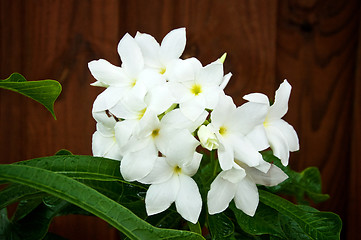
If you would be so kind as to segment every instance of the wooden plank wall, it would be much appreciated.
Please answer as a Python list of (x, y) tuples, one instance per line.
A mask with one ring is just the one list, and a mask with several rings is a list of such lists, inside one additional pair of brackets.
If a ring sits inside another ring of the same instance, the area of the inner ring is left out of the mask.
[[(291, 155), (291, 166), (298, 171), (310, 166), (319, 166), (322, 175), (323, 191), (332, 195), (330, 200), (318, 206), (321, 210), (337, 212), (343, 220), (343, 239), (357, 239), (361, 218), (361, 180), (357, 173), (361, 170), (358, 155), (360, 147), (361, 95), (360, 4), (358, 0), (341, 1), (337, 0), (320, 1), (314, 0), (234, 0), (222, 1), (212, 0), (156, 1), (136, 0), (130, 1), (102, 0), (39, 0), (35, 1), (9, 0), (0, 2), (0, 79), (6, 78), (13, 72), (20, 72), (29, 80), (56, 79), (63, 85), (63, 91), (55, 106), (58, 120), (54, 121), (49, 113), (36, 103), (8, 91), (0, 90), (0, 137), (1, 163), (11, 163), (16, 161), (54, 154), (58, 149), (65, 148), (76, 154), (91, 154), (91, 136), (96, 126), (91, 117), (91, 106), (100, 89), (88, 85), (94, 81), (87, 68), (87, 62), (101, 57), (119, 66), (120, 61), (116, 51), (117, 42), (127, 32), (134, 36), (137, 31), (150, 33), (160, 41), (166, 33), (175, 28), (186, 26), (188, 40), (184, 57), (197, 56), (205, 65), (228, 52), (225, 69), (235, 74), (225, 92), (233, 96), (237, 104), (241, 104), (243, 95), (252, 92), (263, 92), (271, 97), (283, 79), (287, 78), (293, 87), (289, 111), (285, 118), (296, 128), (300, 138), (301, 150)], [(51, 226), (50, 230), (70, 239), (117, 239), (117, 233), (105, 223), (92, 217), (69, 216), (57, 218)]]

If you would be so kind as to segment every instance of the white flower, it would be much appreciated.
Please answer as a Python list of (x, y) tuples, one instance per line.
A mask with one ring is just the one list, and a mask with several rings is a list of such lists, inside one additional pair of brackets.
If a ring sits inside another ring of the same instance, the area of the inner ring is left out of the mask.
[(228, 76), (224, 81), (223, 76), (223, 65), (220, 61), (216, 61), (204, 67), (202, 65), (196, 58), (190, 58), (185, 60), (180, 60), (175, 63), (176, 68), (173, 72), (174, 76), (174, 81), (170, 82), (170, 87), (174, 96), (177, 98), (180, 108), (184, 115), (192, 121), (197, 118), (207, 109), (213, 109), (216, 105), (218, 101), (218, 97), (221, 92), (223, 92), (223, 84), (220, 88), (221, 83), (227, 82)]
[(135, 39), (141, 49), (144, 59), (145, 65), (156, 70), (156, 72), (164, 76), (168, 81), (169, 75), (169, 68), (173, 61), (179, 59), (183, 52), (185, 48), (186, 42), (186, 35), (185, 28), (180, 28), (171, 31), (166, 35), (162, 41), (161, 46), (155, 39), (155, 38), (148, 34), (142, 33), (137, 32)]
[(216, 177), (212, 184), (207, 196), (207, 201), (209, 214), (214, 214), (222, 212), (227, 208), (229, 204), (233, 199), (237, 208), (241, 210), (246, 214), (250, 216), (254, 216), (259, 202), (259, 196), (256, 184), (268, 186), (275, 186), (289, 177), (280, 169), (272, 164), (268, 171), (265, 173), (255, 168), (244, 166), (244, 168), (237, 166), (229, 170), (223, 171)]
[[(148, 111), (143, 115), (145, 125), (140, 127), (138, 131), (132, 135), (122, 149), (125, 153), (121, 162), (121, 173), (124, 178), (129, 181), (139, 180), (145, 177), (150, 172), (154, 165), (159, 153), (165, 154), (170, 147), (169, 144), (169, 139), (176, 138), (177, 142), (176, 147), (180, 146), (191, 143), (196, 145), (200, 144), (192, 135), (188, 129), (179, 129), (169, 124), (169, 118), (166, 117), (169, 113), (164, 116), (161, 121), (152, 111)], [(116, 136), (122, 136), (122, 134), (116, 132)], [(127, 129), (126, 125), (125, 127), (121, 129)], [(176, 148), (172, 149), (176, 152)]]
[(202, 146), (210, 151), (214, 149), (217, 149), (219, 145), (216, 135), (206, 126), (204, 125), (202, 125), (199, 129), (197, 133), (198, 136)]
[(133, 93), (140, 96), (145, 95), (148, 89), (161, 84), (165, 82), (165, 81), (152, 71), (144, 69), (144, 60), (140, 49), (135, 40), (127, 33), (120, 41), (118, 45), (118, 52), (122, 62), (122, 67), (118, 67), (111, 64), (107, 61), (103, 59), (91, 61), (88, 64), (89, 69), (94, 77), (97, 81), (95, 85), (108, 87), (107, 89), (100, 94), (95, 101), (93, 107), (93, 112), (108, 110), (118, 103), (125, 95)]
[[(259, 166), (263, 161), (262, 155), (257, 151), (264, 150), (259, 148), (265, 146), (259, 145), (254, 140), (258, 138), (260, 139), (265, 138), (265, 134), (261, 131), (257, 131), (252, 138), (248, 138), (247, 135), (254, 131), (255, 126), (263, 123), (268, 108), (262, 104), (254, 103), (246, 103), (236, 109), (236, 107), (231, 97), (221, 94), (218, 103), (211, 114), (211, 121), (208, 126), (216, 135), (219, 142), (219, 147), (217, 150), (219, 162), (222, 170), (230, 170), (234, 165), (234, 158), (238, 159), (249, 166)], [(262, 170), (267, 172), (267, 168)]]
[(270, 106), (269, 100), (267, 96), (263, 94), (259, 93), (254, 93), (246, 95), (243, 98), (251, 102), (264, 104), (268, 108), (268, 112), (264, 122), (258, 127), (264, 128), (267, 135), (268, 140), (274, 155), (280, 159), (281, 159), (283, 165), (288, 165), (289, 156), (289, 152), (295, 151), (299, 150), (299, 142), (297, 134), (293, 127), (281, 118), (287, 113), (288, 109), (288, 103), (290, 95), (291, 90), (291, 86), (285, 79), (276, 92), (275, 99), (274, 103)]
[(184, 144), (180, 144), (177, 138), (174, 137), (168, 140), (169, 146), (164, 153), (165, 157), (158, 157), (151, 172), (144, 178), (140, 180), (140, 182), (152, 184), (147, 191), (145, 201), (147, 214), (151, 215), (159, 213), (167, 209), (174, 201), (177, 210), (183, 218), (195, 224), (198, 220), (202, 206), (202, 200), (196, 183), (191, 177), (197, 172), (202, 156), (201, 154), (195, 152), (196, 142), (185, 142)]

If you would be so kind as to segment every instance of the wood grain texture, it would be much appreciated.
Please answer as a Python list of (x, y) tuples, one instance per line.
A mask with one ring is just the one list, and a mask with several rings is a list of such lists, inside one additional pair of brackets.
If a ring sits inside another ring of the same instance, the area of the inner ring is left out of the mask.
[[(360, 173), (361, 167), (360, 160), (361, 138), (361, 124), (360, 126), (361, 118), (361, 66), (361, 19), (359, 15), (359, 24), (357, 58), (357, 64), (355, 80), (355, 84), (353, 88), (353, 113), (352, 118), (353, 122), (352, 126), (353, 130), (352, 132), (351, 155), (351, 160), (349, 176), (349, 187), (348, 196), (347, 222), (346, 231), (347, 235), (347, 239), (353, 239), (359, 235), (359, 231), (361, 220), (361, 211), (360, 207), (361, 199), (361, 182)], [(361, 5), (358, 10), (361, 11)]]
[[(154, 1), (142, 0), (122, 1), (80, 0), (30, 1), (0, 1), (0, 78), (4, 79), (14, 72), (20, 72), (29, 80), (56, 79), (63, 85), (63, 91), (55, 106), (57, 121), (37, 103), (11, 92), (0, 90), (0, 122), (4, 127), (0, 128), (0, 147), (2, 151), (1, 163), (8, 163), (36, 157), (52, 155), (61, 148), (66, 148), (76, 154), (91, 154), (91, 136), (96, 127), (91, 115), (92, 102), (102, 89), (88, 86), (94, 80), (88, 71), (87, 64), (91, 60), (103, 58), (116, 65), (121, 64), (116, 49), (119, 40), (127, 32), (134, 36), (137, 31), (152, 34), (159, 42), (172, 28), (187, 27), (187, 44), (184, 57), (198, 57), (204, 65), (220, 57), (224, 52), (228, 53), (225, 65), (225, 72), (231, 71), (234, 75), (225, 91), (232, 96), (238, 105), (243, 103), (242, 95), (252, 92), (262, 92), (273, 98), (274, 92), (283, 79), (287, 78), (293, 87), (288, 114), (285, 119), (294, 126), (300, 137), (301, 151), (291, 154), (290, 164), (296, 169), (301, 170), (309, 166), (316, 166), (321, 169), (324, 192), (331, 194), (331, 199), (318, 207), (323, 210), (334, 211), (341, 215), (344, 222), (344, 236), (355, 239), (361, 214), (360, 180), (357, 174), (361, 167), (356, 156), (360, 145), (360, 58), (361, 52), (356, 51), (360, 44), (360, 4), (358, 0), (339, 1), (295, 0), (282, 1), (254, 0), (236, 0), (220, 1), (214, 0)], [(89, 217), (60, 217), (50, 226), (52, 231), (70, 239), (118, 239), (116, 231), (110, 230), (105, 222)]]
[(359, 1), (281, 1), (279, 6), (278, 21), (277, 60), (277, 78), (288, 78), (294, 88), (290, 103), (291, 108), (287, 118), (295, 127), (299, 133), (301, 149), (292, 159), (292, 166), (301, 170), (308, 166), (316, 166), (320, 168), (323, 182), (323, 191), (331, 195), (331, 199), (320, 206), (321, 209), (337, 212), (345, 222), (346, 221), (348, 180), (351, 160), (350, 147), (352, 141), (351, 136), (353, 132), (352, 117), (354, 111), (353, 104), (354, 88), (357, 82), (355, 77), (358, 37), (357, 33), (359, 26)]
[[(15, 71), (24, 75), (28, 80), (55, 79), (62, 83), (63, 90), (55, 105), (57, 121), (39, 104), (26, 98), (7, 91), (0, 90), (0, 121), (2, 125), (0, 132), (0, 143), (2, 154), (1, 163), (8, 163), (43, 156), (52, 155), (61, 148), (66, 148), (76, 154), (91, 154), (91, 136), (95, 129), (95, 123), (91, 116), (91, 106), (100, 89), (88, 86), (93, 81), (86, 64), (91, 60), (99, 58), (106, 58), (114, 62), (119, 62), (119, 58), (114, 50), (119, 39), (118, 25), (119, 21), (119, 2), (109, 0), (107, 5), (100, 1), (48, 1), (44, 0), (36, 1), (20, 1), (0, 1), (0, 7), (1, 27), (0, 78), (4, 79)], [(71, 239), (113, 239), (116, 232), (113, 228), (110, 232), (108, 225), (99, 219), (80, 216), (69, 216), (65, 218), (56, 218), (49, 230)]]

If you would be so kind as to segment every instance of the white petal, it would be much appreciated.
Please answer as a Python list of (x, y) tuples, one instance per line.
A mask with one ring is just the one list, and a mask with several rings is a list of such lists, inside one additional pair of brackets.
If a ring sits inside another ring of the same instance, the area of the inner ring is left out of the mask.
[(166, 81), (165, 77), (156, 70), (154, 70), (156, 69), (146, 68), (139, 73), (137, 83), (140, 83), (147, 87), (145, 88), (148, 90), (150, 90), (155, 87), (160, 85), (164, 85), (166, 82)]
[(217, 136), (220, 144), (219, 143), (219, 148), (217, 149), (217, 153), (220, 166), (222, 170), (228, 170), (232, 168), (234, 164), (234, 153), (231, 142), (229, 142), (221, 137), (219, 133), (218, 134), (216, 133)]
[(180, 186), (179, 191), (176, 198), (175, 203), (177, 211), (183, 218), (195, 224), (197, 223), (201, 211), (202, 205), (202, 201), (201, 196), (199, 192), (198, 187), (194, 180), (186, 175), (180, 174), (179, 176)]
[(185, 161), (192, 159), (195, 149), (199, 144), (199, 143), (191, 133), (185, 129), (162, 129), (159, 131), (159, 135), (156, 139), (156, 144), (159, 150), (166, 156), (172, 159), (175, 159), (179, 164)]
[(197, 80), (202, 83), (213, 84), (217, 86), (219, 86), (221, 83), (223, 79), (223, 64), (216, 61), (200, 69), (199, 73), (197, 77)]
[(106, 125), (99, 123), (96, 124), (96, 129), (102, 136), (107, 137), (109, 138), (114, 137), (114, 128), (110, 127), (107, 127)]
[(273, 165), (271, 164), (270, 163), (263, 160), (261, 160), (258, 166), (253, 167), (260, 171), (264, 173), (267, 173), (271, 167)]
[(128, 142), (133, 133), (135, 127), (137, 123), (137, 121), (135, 120), (125, 120), (116, 123), (114, 129), (115, 133), (115, 137), (117, 141), (119, 147), (122, 149)]
[(230, 80), (231, 76), (232, 78), (232, 74), (231, 72), (229, 73), (224, 76), (220, 85), (220, 88), (224, 90)]
[(229, 182), (236, 184), (240, 182), (246, 175), (246, 173), (244, 169), (242, 168), (231, 168), (230, 170), (224, 171), (219, 174), (223, 179), (228, 181)]
[(133, 181), (138, 180), (143, 178), (150, 173), (158, 156), (158, 152), (156, 151), (155, 147), (149, 144), (142, 149), (142, 150), (134, 152), (129, 152), (124, 155), (120, 167), (121, 173), (124, 179), (128, 181)]
[(249, 102), (247, 102), (236, 109), (234, 117), (232, 117), (230, 122), (229, 125), (232, 126), (232, 130), (241, 132), (244, 135), (246, 135), (251, 131), (257, 126), (263, 124), (264, 121), (266, 117), (268, 107), (264, 104), (255, 103)]
[(92, 115), (95, 120), (99, 123), (100, 123), (109, 128), (113, 128), (116, 122), (116, 118), (112, 113), (104, 111), (99, 111), (101, 112), (92, 112)]
[(182, 54), (185, 48), (186, 42), (186, 35), (185, 28), (181, 28), (170, 31), (167, 35), (166, 35), (162, 41), (161, 46), (159, 53), (160, 57), (162, 63), (165, 63), (172, 59), (174, 59), (179, 58)]
[(202, 65), (198, 59), (194, 58), (190, 58), (183, 60), (181, 59), (175, 60), (171, 62), (167, 65), (167, 76), (169, 81), (180, 82), (188, 81), (190, 80), (194, 80), (197, 74), (200, 70), (202, 67)]
[(118, 45), (118, 52), (120, 57), (122, 61), (122, 67), (126, 70), (129, 75), (130, 78), (137, 78), (137, 76), (143, 68), (144, 66), (144, 62), (141, 50), (133, 37), (131, 37), (128, 33), (124, 35), (124, 36), (120, 41)]
[(159, 184), (168, 181), (172, 176), (174, 172), (174, 167), (169, 165), (165, 157), (158, 157), (155, 162), (153, 168), (149, 174), (143, 178), (139, 180), (138, 181), (145, 184)]
[(258, 190), (256, 185), (250, 178), (246, 177), (239, 183), (238, 184), (236, 193), (234, 199), (235, 204), (237, 208), (241, 210), (245, 213), (250, 216), (254, 216), (255, 213), (259, 202), (259, 197)]
[(133, 94), (127, 94), (127, 95), (111, 108), (109, 109), (111, 113), (122, 119), (140, 119), (142, 114), (144, 114), (143, 110), (145, 110), (147, 106), (144, 101), (145, 100), (141, 98), (137, 95)]
[(204, 87), (203, 93), (205, 101), (206, 101), (206, 108), (209, 109), (214, 109), (217, 104), (218, 104), (219, 96), (220, 94), (224, 94), (219, 86), (213, 85), (215, 86), (210, 86)]
[(258, 184), (266, 186), (274, 186), (282, 182), (288, 178), (287, 174), (286, 174), (279, 168), (273, 164), (271, 164), (271, 166), (267, 173), (264, 173), (254, 168), (247, 168), (247, 175), (249, 175), (253, 180), (256, 184)]
[(228, 121), (231, 115), (232, 116), (236, 109), (236, 107), (231, 97), (221, 94), (220, 93), (218, 103), (214, 109), (211, 114), (211, 122), (214, 127), (221, 127), (224, 123)]
[(177, 129), (188, 129), (191, 133), (195, 131), (206, 119), (208, 115), (208, 111), (204, 111), (195, 121), (192, 121), (186, 117), (184, 115), (180, 110), (181, 109), (177, 108), (167, 113), (162, 119), (162, 124), (163, 124), (168, 127), (173, 127)]
[(111, 108), (122, 98), (124, 93), (124, 89), (123, 88), (113, 87), (109, 87), (102, 92), (102, 93), (98, 95), (93, 104), (93, 107), (92, 112), (98, 112), (107, 110)]
[(285, 138), (289, 148), (289, 151), (298, 151), (299, 149), (299, 140), (296, 132), (294, 128), (289, 124), (282, 119), (278, 119), (280, 120), (273, 121), (269, 123), (270, 126), (278, 128), (281, 133), (284, 137)]
[(109, 158), (117, 160), (121, 160), (122, 156), (118, 147), (117, 144), (112, 137), (105, 137), (98, 131), (97, 131), (93, 134), (92, 141), (92, 151), (94, 156), (103, 157)]
[(150, 216), (161, 212), (165, 210), (170, 207), (170, 206), (176, 199), (179, 189), (179, 181), (178, 177), (174, 176), (169, 179), (169, 181), (159, 184), (154, 184), (150, 186), (146, 194), (145, 201), (147, 214)]
[(135, 130), (135, 134), (140, 138), (146, 138), (150, 136), (154, 130), (160, 129), (160, 122), (157, 116), (151, 109), (147, 109), (144, 114), (142, 118), (138, 123), (138, 125), (136, 129)]
[(91, 73), (99, 82), (104, 83), (110, 86), (123, 86), (124, 84), (124, 80), (128, 78), (124, 75), (123, 70), (119, 67), (113, 65), (107, 61), (103, 59), (98, 59), (100, 60), (95, 60), (88, 63), (88, 67)]
[(146, 98), (149, 108), (151, 108), (157, 115), (162, 113), (166, 111), (171, 105), (175, 103), (176, 100), (171, 93), (168, 88), (167, 85), (159, 85), (161, 86), (154, 87), (148, 94)]
[(158, 54), (160, 50), (160, 46), (159, 44), (154, 37), (148, 34), (142, 33), (137, 32), (135, 39), (141, 49), (144, 58), (145, 64), (151, 67), (159, 67), (161, 64), (158, 58)]
[(186, 102), (180, 103), (180, 107), (181, 111), (186, 117), (192, 121), (194, 121), (202, 115), (205, 110), (206, 106), (205, 99), (200, 96), (198, 97), (194, 97)]
[(288, 80), (284, 80), (284, 81), (280, 86), (276, 92), (275, 96), (275, 100), (273, 104), (271, 106), (268, 114), (268, 118), (269, 120), (282, 118), (287, 112), (288, 110), (288, 103), (291, 91), (291, 85), (286, 81)]
[(257, 151), (261, 151), (266, 149), (270, 146), (269, 145), (267, 137), (264, 126), (262, 125), (257, 125), (252, 131), (246, 135), (246, 138), (250, 141)]
[(260, 93), (250, 93), (252, 94), (248, 94), (244, 96), (243, 95), (243, 100), (244, 99), (250, 102), (265, 104), (269, 106), (269, 101), (268, 97), (264, 94)]
[(248, 165), (249, 166), (256, 166), (260, 164), (263, 160), (262, 156), (256, 149), (248, 139), (243, 137), (237, 136), (232, 136), (231, 141), (233, 145), (234, 153), (235, 158)]
[(191, 161), (186, 163), (185, 165), (180, 166), (182, 170), (182, 173), (184, 173), (188, 176), (193, 176), (197, 172), (201, 161), (203, 156), (202, 154), (195, 152)]
[(224, 211), (228, 206), (231, 200), (234, 198), (237, 187), (237, 184), (234, 184), (224, 179), (218, 175), (212, 183), (210, 187), (210, 189), (207, 196), (207, 200), (208, 210), (209, 214), (216, 214)]
[(273, 151), (273, 154), (280, 159), (283, 165), (286, 166), (288, 165), (289, 155), (289, 148), (286, 140), (284, 136), (281, 131), (277, 128), (276, 127), (268, 126), (266, 129), (267, 136), (269, 140), (270, 146)]

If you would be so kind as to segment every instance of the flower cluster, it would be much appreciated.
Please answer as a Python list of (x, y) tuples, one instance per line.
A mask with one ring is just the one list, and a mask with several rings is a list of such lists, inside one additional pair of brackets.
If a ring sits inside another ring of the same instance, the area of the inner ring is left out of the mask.
[(192, 178), (198, 171), (203, 155), (196, 151), (201, 146), (210, 151), (217, 151), (219, 165), (222, 171), (214, 179), (207, 196), (208, 213), (215, 214), (224, 211), (233, 199), (236, 207), (252, 217), (255, 213), (259, 199), (256, 184), (272, 186), (284, 181), (288, 176), (279, 168), (263, 160), (260, 152), (270, 147), (284, 165), (288, 164), (289, 152), (299, 150), (298, 137), (293, 127), (281, 119), (287, 111), (291, 87), (286, 79), (280, 86), (276, 93), (274, 104), (270, 105), (268, 97), (259, 93), (253, 93), (243, 97), (247, 102), (237, 108), (231, 97), (224, 94), (224, 89), (231, 77), (231, 73), (224, 75), (223, 66), (225, 55), (204, 67), (197, 58), (180, 59), (186, 44), (185, 28), (180, 28), (167, 33), (160, 45), (151, 35), (138, 32), (134, 38), (127, 33), (120, 41), (117, 49), (122, 62), (121, 67), (115, 66), (103, 59), (90, 61), (89, 68), (96, 81), (92, 85), (106, 88), (95, 100), (92, 112), (97, 124), (97, 129), (93, 136), (92, 146), (94, 155), (120, 160), (120, 171), (125, 180), (138, 182), (150, 185), (145, 198), (146, 210), (148, 215), (160, 213), (175, 203), (176, 209), (183, 218), (193, 223), (197, 223), (202, 207), (202, 200), (197, 184)]

